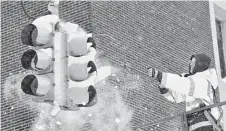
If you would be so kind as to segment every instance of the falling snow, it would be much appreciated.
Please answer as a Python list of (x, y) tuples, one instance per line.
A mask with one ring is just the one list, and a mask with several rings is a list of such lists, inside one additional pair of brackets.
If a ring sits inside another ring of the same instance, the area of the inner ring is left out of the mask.
[(92, 114), (88, 114), (89, 117), (92, 117)]
[(121, 122), (120, 121), (120, 119), (116, 118), (115, 121), (117, 123)]
[(39, 130), (45, 130), (45, 128), (41, 125), (36, 125), (36, 128)]
[(117, 78), (117, 82), (120, 82), (120, 80), (121, 79)]
[[(70, 129), (72, 131), (78, 131), (82, 130), (85, 125), (88, 124), (92, 125), (92, 130), (97, 131), (105, 131), (111, 129), (111, 131), (131, 131), (130, 121), (132, 120), (133, 111), (127, 107), (127, 106), (123, 100), (121, 95), (119, 91), (118, 90), (119, 87), (115, 85), (109, 85), (109, 84), (106, 79), (106, 81), (102, 81), (102, 82), (95, 86), (97, 90), (98, 102), (97, 104), (91, 107), (87, 108), (86, 107), (82, 108), (81, 107), (79, 111), (66, 111), (60, 110), (55, 116), (51, 116), (51, 114), (53, 107), (49, 105), (42, 106), (42, 108), (40, 111), (39, 117), (37, 119), (34, 123), (32, 129), (32, 131), (42, 131), (35, 126), (38, 125), (42, 125), (44, 126), (46, 131), (48, 130), (67, 131)], [(114, 77), (118, 78), (119, 81), (121, 79), (115, 73)], [(60, 122), (61, 124), (58, 123)]]
[[(26, 75), (30, 72), (21, 72), (17, 74), (12, 74), (8, 77), (5, 79), (5, 83), (4, 83), (2, 88), (4, 100), (6, 100), (6, 102), (8, 102), (12, 105), (14, 105), (10, 108), (11, 110), (13, 109), (17, 106), (15, 105), (25, 105), (32, 108), (32, 106), (33, 108), (35, 103), (31, 101), (31, 100), (27, 98), (27, 96), (21, 89), (21, 82), (25, 75)], [(27, 99), (26, 100), (26, 101), (23, 100)], [(16, 99), (17, 101), (14, 100)]]
[[(117, 82), (120, 82), (120, 85), (111, 85), (105, 80), (96, 85), (98, 99), (98, 103), (92, 107), (86, 108), (82, 108), (78, 111), (65, 111), (48, 104), (44, 103), (35, 103), (31, 101), (26, 101), (22, 104), (28, 105), (28, 108), (33, 109), (34, 105), (39, 108), (34, 108), (39, 112), (38, 116), (33, 123), (32, 127), (32, 131), (49, 131), (53, 130), (62, 131), (68, 131), (69, 129), (72, 131), (80, 131), (87, 124), (91, 124), (92, 130), (101, 131), (105, 131), (110, 129), (113, 131), (128, 131), (132, 130), (130, 121), (132, 120), (133, 112), (126, 104), (123, 100), (122, 95), (119, 90), (121, 85), (127, 88), (136, 89), (135, 85), (140, 87), (141, 79), (139, 75), (131, 74), (128, 68), (125, 75), (123, 71), (122, 73), (128, 78), (123, 79), (114, 73), (110, 77), (114, 77)], [(5, 90), (5, 94), (4, 96), (6, 100), (9, 100), (17, 98), (18, 99), (18, 103), (25, 99), (27, 100), (28, 96), (23, 93), (20, 87), (21, 78), (28, 74), (24, 72), (20, 72), (22, 73), (15, 75), (11, 75), (10, 78), (6, 79), (6, 83), (3, 88), (10, 87)], [(16, 108), (13, 105), (11, 108), (12, 109)], [(85, 102), (81, 104), (86, 104)]]
[(113, 77), (117, 75), (113, 73), (112, 75)]
[(56, 122), (57, 125), (61, 125), (62, 123), (59, 121)]
[(136, 37), (138, 38), (138, 41), (142, 41), (143, 39), (143, 37), (141, 36)]

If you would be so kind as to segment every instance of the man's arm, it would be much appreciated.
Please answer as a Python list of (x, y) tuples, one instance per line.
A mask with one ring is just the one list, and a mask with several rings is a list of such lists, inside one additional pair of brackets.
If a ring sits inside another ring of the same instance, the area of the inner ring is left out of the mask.
[(172, 102), (179, 103), (184, 102), (186, 100), (186, 96), (180, 93), (176, 92), (172, 90), (170, 90), (166, 93), (161, 95), (164, 97), (168, 100)]
[(174, 91), (180, 93), (184, 95), (186, 95), (198, 98), (206, 98), (207, 91), (208, 86), (208, 82), (204, 79), (197, 77), (196, 77), (193, 75), (186, 77), (182, 77), (178, 75), (175, 74), (162, 72), (152, 68), (148, 68), (149, 77), (150, 76), (156, 78), (160, 83), (161, 87), (164, 87)]

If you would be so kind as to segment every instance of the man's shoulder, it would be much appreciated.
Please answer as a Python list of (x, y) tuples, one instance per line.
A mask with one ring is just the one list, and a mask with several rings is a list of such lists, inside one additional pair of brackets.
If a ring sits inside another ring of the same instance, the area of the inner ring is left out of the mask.
[(216, 75), (216, 71), (215, 68), (211, 68), (204, 71), (200, 72), (198, 72), (195, 74), (193, 74), (197, 76), (202, 75), (200, 76), (205, 75)]

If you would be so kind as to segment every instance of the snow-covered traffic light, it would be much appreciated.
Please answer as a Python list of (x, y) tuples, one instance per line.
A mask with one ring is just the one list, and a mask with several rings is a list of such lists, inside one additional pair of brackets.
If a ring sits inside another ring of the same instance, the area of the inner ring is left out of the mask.
[(21, 41), (23, 45), (25, 45), (30, 46), (28, 50), (24, 52), (21, 58), (21, 63), (23, 68), (29, 70), (33, 71), (32, 72), (31, 74), (24, 77), (21, 83), (21, 87), (24, 93), (28, 94), (33, 96), (32, 99), (37, 102), (52, 102), (54, 99), (54, 85), (53, 68), (54, 58), (53, 43), (55, 27), (58, 21), (58, 16), (54, 15), (47, 15), (38, 18), (33, 21), (32, 23), (27, 25), (22, 29), (21, 34)]
[(37, 18), (32, 23), (25, 26), (21, 32), (21, 41), (23, 45), (30, 46), (28, 50), (24, 52), (21, 58), (21, 63), (23, 68), (31, 71), (32, 73), (24, 77), (21, 83), (21, 87), (24, 93), (31, 95), (33, 100), (36, 102), (48, 102), (54, 106), (54, 112), (60, 109), (63, 110), (77, 110), (81, 107), (89, 107), (95, 105), (97, 102), (97, 93), (94, 85), (111, 74), (104, 71), (97, 76), (97, 70), (111, 70), (106, 68), (97, 69), (95, 64), (96, 44), (91, 34), (85, 32), (79, 25), (64, 21), (59, 19), (57, 15), (52, 14)]
[(97, 98), (96, 89), (94, 88), (95, 80), (97, 76), (97, 69), (95, 64), (96, 46), (95, 42), (92, 37), (92, 34), (83, 33), (79, 32), (79, 27), (77, 31), (78, 32), (67, 32), (67, 40), (68, 64), (67, 71), (68, 81), (67, 98), (67, 102), (69, 106), (88, 107), (89, 107), (93, 105), (97, 102)]

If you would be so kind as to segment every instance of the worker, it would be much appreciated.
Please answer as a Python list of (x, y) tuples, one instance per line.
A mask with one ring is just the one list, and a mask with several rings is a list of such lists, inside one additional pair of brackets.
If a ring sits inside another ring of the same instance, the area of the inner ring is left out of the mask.
[[(155, 78), (159, 81), (159, 85), (160, 93), (166, 98), (170, 101), (177, 103), (186, 102), (186, 111), (190, 111), (194, 109), (201, 108), (209, 105), (214, 104), (214, 93), (218, 86), (216, 70), (212, 67), (210, 70), (211, 58), (204, 54), (196, 54), (191, 56), (189, 66), (189, 73), (187, 74), (177, 75), (177, 74), (162, 72), (153, 68), (148, 67), (148, 72), (149, 76)], [(189, 131), (223, 131), (219, 123), (221, 115), (220, 108), (215, 107), (215, 108), (189, 114), (187, 116)]]

